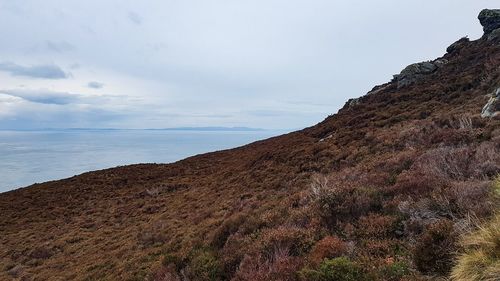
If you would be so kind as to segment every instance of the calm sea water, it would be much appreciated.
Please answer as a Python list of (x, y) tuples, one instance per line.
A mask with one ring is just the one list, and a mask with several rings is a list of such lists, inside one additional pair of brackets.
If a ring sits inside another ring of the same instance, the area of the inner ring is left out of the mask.
[(141, 130), (86, 130), (82, 131), (0, 131), (0, 193), (35, 183), (65, 178), (88, 171), (136, 163), (170, 163), (197, 154), (240, 146), (255, 141), (284, 133), (284, 131), (163, 131)]

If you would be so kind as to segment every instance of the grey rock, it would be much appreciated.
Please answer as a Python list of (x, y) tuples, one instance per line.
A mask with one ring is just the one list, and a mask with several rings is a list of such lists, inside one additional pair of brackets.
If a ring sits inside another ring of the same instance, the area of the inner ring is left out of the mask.
[(447, 59), (436, 59), (433, 63), (439, 68), (443, 66), (449, 62)]
[(403, 69), (399, 75), (395, 75), (394, 78), (398, 84), (398, 88), (404, 87), (412, 84), (416, 82), (425, 76), (430, 74), (436, 71), (439, 67), (433, 62), (423, 62), (412, 64)]
[[(391, 87), (391, 85), (392, 84), (388, 83), (387, 84), (376, 86), (365, 95), (372, 95), (377, 94)], [(395, 76), (397, 76), (396, 74)], [(394, 79), (393, 80), (394, 82)]]
[(347, 101), (345, 106), (343, 106), (349, 108), (354, 106), (358, 104), (359, 104), (359, 98), (352, 98)]
[(462, 38), (452, 44), (448, 47), (446, 51), (450, 54), (454, 53), (458, 51), (467, 45), (470, 41), (468, 37), (462, 37)]
[(490, 33), (496, 29), (500, 28), (500, 9), (485, 9), (480, 12), (478, 18), (480, 22), (483, 27), (483, 30), (485, 35)]
[(500, 41), (500, 28), (498, 28), (496, 29), (487, 35), (487, 40), (490, 41)]
[(481, 112), (481, 117), (486, 118), (491, 118), (495, 117), (500, 116), (500, 86), (491, 96), (489, 100), (485, 106), (483, 108)]

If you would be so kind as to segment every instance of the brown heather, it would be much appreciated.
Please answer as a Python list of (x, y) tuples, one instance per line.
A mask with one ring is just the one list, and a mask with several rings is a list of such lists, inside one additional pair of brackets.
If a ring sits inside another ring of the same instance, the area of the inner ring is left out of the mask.
[[(455, 280), (467, 280), (466, 269), (480, 262), (476, 256), (489, 254), (490, 245), (476, 237), (482, 230), (462, 241), (460, 237), (476, 228), (476, 222), (491, 219), (498, 204), (491, 181), (500, 171), (500, 120), (483, 119), (479, 115), (491, 92), (500, 86), (500, 45), (484, 38), (476, 41), (461, 40), (461, 45), (443, 57), (449, 62), (414, 84), (397, 89), (397, 81), (377, 87), (377, 92), (361, 97), (358, 103), (347, 106), (313, 127), (233, 149), (195, 156), (172, 164), (140, 164), (87, 173), (67, 179), (39, 184), (0, 195), (0, 280), (302, 280), (437, 280), (447, 276), (460, 253), (459, 268), (454, 270)], [(486, 244), (484, 252), (476, 252), (468, 245)], [(490, 268), (489, 274), (496, 274), (499, 270)]]

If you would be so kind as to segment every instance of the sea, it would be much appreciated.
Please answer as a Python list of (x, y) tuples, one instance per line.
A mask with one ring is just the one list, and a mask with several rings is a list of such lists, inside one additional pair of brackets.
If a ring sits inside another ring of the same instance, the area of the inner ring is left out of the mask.
[(287, 130), (226, 130), (222, 129), (212, 130), (181, 129), (177, 130), (98, 130), (87, 129), (83, 130), (51, 130), (29, 131), (0, 131), (0, 192), (4, 192), (36, 183), (66, 178), (86, 172), (124, 165), (142, 163), (171, 163), (198, 154), (232, 148), (285, 133)]

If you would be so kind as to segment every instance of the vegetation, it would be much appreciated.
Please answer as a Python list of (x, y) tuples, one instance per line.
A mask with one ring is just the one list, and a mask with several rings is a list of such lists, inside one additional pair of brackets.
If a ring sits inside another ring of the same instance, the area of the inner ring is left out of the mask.
[(314, 270), (306, 269), (302, 270), (300, 274), (303, 280), (314, 281), (361, 281), (366, 280), (366, 276), (362, 271), (361, 267), (355, 263), (344, 257), (337, 258), (331, 259), (326, 259), (320, 264), (319, 268)]
[[(461, 281), (489, 281), (498, 280), (500, 276), (500, 213), (497, 213), (489, 222), (482, 226), (472, 233), (464, 237), (461, 242), (465, 252), (459, 256), (457, 263), (453, 269), (451, 274), (452, 280)], [(500, 197), (500, 176), (495, 182), (494, 195)]]

